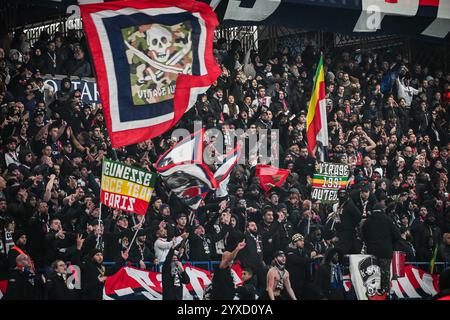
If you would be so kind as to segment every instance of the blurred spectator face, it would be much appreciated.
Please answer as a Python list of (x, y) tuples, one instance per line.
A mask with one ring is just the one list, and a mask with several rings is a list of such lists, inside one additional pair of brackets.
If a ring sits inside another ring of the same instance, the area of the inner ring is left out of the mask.
[(62, 230), (61, 221), (58, 219), (54, 219), (51, 224), (50, 227), (53, 230), (58, 231)]
[(183, 216), (181, 218), (180, 216), (177, 220), (177, 222), (178, 226), (184, 228), (186, 226), (187, 222), (187, 217)]
[(25, 246), (27, 243), (27, 237), (26, 235), (22, 235), (17, 241), (16, 243), (20, 246)]
[(61, 260), (57, 260), (54, 266), (55, 266), (54, 270), (56, 273), (63, 274), (67, 274), (67, 266), (65, 262)]
[(295, 242), (296, 249), (297, 248), (303, 249), (305, 244), (304, 240), (299, 240)]
[(48, 50), (50, 51), (54, 51), (55, 49), (55, 42), (50, 42), (48, 45)]
[(203, 236), (205, 234), (205, 230), (203, 226), (199, 225), (195, 230), (195, 234), (199, 236)]
[(257, 232), (257, 226), (255, 222), (254, 221), (250, 221), (252, 222), (249, 222), (247, 227), (247, 231), (254, 234)]
[(7, 147), (8, 152), (12, 152), (16, 150), (17, 145), (15, 141), (10, 141), (12, 142), (8, 143), (6, 147)]
[(48, 204), (45, 202), (41, 202), (39, 205), (38, 211), (40, 215), (47, 214), (48, 212)]
[(2, 213), (6, 212), (7, 206), (6, 200), (2, 199), (1, 201), (0, 199), (0, 213)]
[(76, 50), (75, 50), (74, 54), (74, 58), (77, 60), (81, 60), (84, 59), (84, 52), (80, 49)]
[(300, 157), (304, 159), (307, 158), (308, 154), (308, 150), (307, 148), (303, 148), (303, 146), (300, 150)]
[(427, 216), (428, 212), (427, 208), (423, 206), (421, 208), (420, 206), (419, 215), (423, 218), (425, 218)]
[(126, 229), (128, 228), (128, 219), (120, 219), (119, 221), (118, 219), (117, 226), (118, 224), (121, 228)]
[(258, 96), (261, 98), (265, 97), (265, 88), (260, 88), (258, 91)]
[(235, 103), (235, 99), (234, 96), (230, 95), (229, 97), (228, 95), (228, 103), (230, 104), (234, 104)]
[(97, 264), (99, 265), (103, 263), (103, 253), (99, 252), (93, 256), (93, 261)]
[(272, 211), (266, 211), (264, 214), (263, 219), (266, 224), (271, 224), (274, 220), (274, 216)]
[(443, 244), (447, 246), (450, 246), (450, 233), (446, 232), (448, 233), (444, 233), (443, 236)]
[(365, 202), (366, 201), (368, 200), (370, 195), (370, 191), (366, 192), (362, 191), (360, 193), (361, 200), (362, 198)]
[(278, 205), (279, 198), (277, 194), (273, 194), (270, 198), (271, 203), (275, 205)]
[(23, 254), (19, 254), (21, 255), (17, 256), (16, 261), (17, 264), (24, 267), (25, 268), (29, 268), (31, 265), (30, 259), (27, 255)]

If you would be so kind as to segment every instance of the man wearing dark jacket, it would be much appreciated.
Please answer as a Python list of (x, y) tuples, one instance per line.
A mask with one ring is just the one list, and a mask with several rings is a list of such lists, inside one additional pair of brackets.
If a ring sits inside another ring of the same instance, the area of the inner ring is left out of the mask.
[[(68, 272), (68, 268), (65, 262), (61, 260), (55, 260), (51, 266), (53, 271), (46, 280), (45, 285), (45, 299), (52, 300), (74, 300), (78, 299), (79, 293), (77, 286), (77, 280), (80, 281), (80, 275), (74, 274), (73, 280), (76, 282), (69, 282), (70, 278), (69, 279), (70, 272)], [(74, 265), (79, 265), (81, 258), (81, 249), (85, 240), (81, 235), (77, 235), (76, 242), (76, 249), (72, 256), (71, 263)]]
[(270, 265), (274, 257), (274, 253), (279, 250), (280, 246), (279, 224), (278, 221), (274, 221), (274, 214), (271, 208), (266, 208), (263, 212), (263, 220), (258, 227), (258, 232), (262, 239), (263, 249), (263, 255), (264, 261), (266, 265)]
[(194, 226), (194, 232), (190, 232), (188, 240), (189, 242), (189, 257), (191, 261), (208, 261), (212, 260), (212, 255), (213, 249), (212, 245), (215, 243), (214, 238), (215, 234), (211, 236), (205, 233), (205, 229), (201, 224)]
[(183, 256), (182, 252), (176, 252), (174, 245), (170, 250), (166, 258), (162, 268), (162, 278), (163, 296), (163, 300), (182, 300), (183, 296), (183, 284), (188, 284), (190, 281), (190, 279), (186, 272), (183, 268), (182, 263), (178, 260), (178, 256)]
[(342, 250), (344, 255), (349, 254), (355, 254), (360, 253), (360, 244), (357, 238), (357, 233), (356, 229), (361, 219), (361, 212), (355, 205), (352, 199), (348, 199), (348, 192), (344, 189), (340, 189), (338, 193), (339, 202), (335, 214), (335, 222), (336, 234), (339, 240), (336, 246)]
[(40, 297), (39, 292), (39, 279), (34, 273), (30, 259), (26, 254), (19, 254), (16, 258), (16, 265), (12, 271), (10, 275), (6, 292), (4, 299), (7, 300), (39, 300)]
[(409, 240), (408, 242), (408, 237), (410, 237), (410, 233), (407, 227), (403, 226), (401, 226), (399, 232), (400, 230), (400, 234), (401, 238), (396, 242), (394, 247), (395, 251), (400, 251), (405, 253), (405, 262), (415, 262), (416, 260), (416, 253), (415, 249), (413, 245)]
[(292, 238), (292, 242), (296, 248), (289, 248), (287, 252), (286, 269), (290, 272), (292, 288), (297, 298), (302, 299), (304, 298), (305, 290), (306, 287), (308, 267), (312, 261), (308, 255), (305, 248), (305, 241), (304, 237), (300, 234), (295, 234)]
[(264, 268), (263, 253), (263, 248), (262, 237), (258, 233), (258, 228), (256, 222), (252, 221), (248, 221), (246, 229), (244, 235), (246, 246), (238, 253), (237, 259), (240, 260), (243, 267), (247, 267), (251, 269), (255, 279), (257, 287), (261, 289), (265, 289), (266, 281), (266, 276)]
[(351, 197), (351, 198), (356, 206), (360, 211), (362, 214), (363, 218), (367, 216), (367, 213), (371, 211), (375, 203), (375, 196), (371, 193), (370, 188), (368, 184), (363, 184), (359, 190), (359, 191), (352, 192)]
[[(9, 250), (8, 255), (8, 261), (9, 269), (11, 270), (15, 268), (17, 264), (16, 258), (20, 255), (22, 254), (27, 255), (29, 258), (30, 256), (28, 253), (26, 249), (27, 241), (27, 236), (24, 231), (20, 230), (16, 230), (13, 235), (13, 240), (15, 245)], [(34, 269), (34, 264), (30, 257), (30, 259), (31, 269)]]
[(401, 239), (400, 232), (390, 217), (384, 213), (384, 206), (380, 204), (376, 204), (368, 218), (362, 226), (362, 238), (367, 248), (367, 254), (374, 255), (379, 261), (381, 272), (381, 291), (380, 295), (388, 294), (390, 289), (390, 268), (392, 257), (394, 244)]
[(343, 269), (342, 271), (343, 263), (343, 255), (341, 250), (337, 248), (333, 248), (328, 250), (325, 256), (325, 259), (316, 272), (314, 282), (315, 286), (318, 291), (320, 299), (335, 300), (344, 300), (344, 292), (345, 294), (343, 283)]
[(103, 254), (101, 250), (97, 249), (94, 249), (89, 252), (87, 261), (83, 262), (82, 268), (81, 287), (83, 300), (102, 300), (104, 284), (106, 277), (114, 274), (123, 266), (128, 258), (128, 252), (124, 251), (121, 252), (121, 259), (112, 266), (105, 267), (103, 264)]

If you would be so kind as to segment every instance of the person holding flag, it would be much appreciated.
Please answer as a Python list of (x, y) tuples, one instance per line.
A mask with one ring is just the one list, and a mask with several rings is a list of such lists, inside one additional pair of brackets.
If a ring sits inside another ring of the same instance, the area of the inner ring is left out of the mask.
[(328, 145), (328, 128), (325, 92), (325, 83), (323, 63), (323, 55), (321, 55), (314, 79), (314, 83), (307, 115), (307, 133), (308, 151), (314, 158), (318, 153), (320, 161), (325, 161), (326, 149)]

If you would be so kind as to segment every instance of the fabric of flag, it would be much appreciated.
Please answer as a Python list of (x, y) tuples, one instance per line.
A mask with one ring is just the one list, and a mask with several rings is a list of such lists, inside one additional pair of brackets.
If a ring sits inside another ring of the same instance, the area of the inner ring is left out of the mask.
[(100, 201), (108, 207), (144, 215), (146, 213), (154, 188), (156, 181), (156, 175), (143, 169), (128, 165), (105, 158), (103, 162), (102, 172), (101, 187)]
[(218, 23), (216, 16), (208, 5), (191, 0), (130, 0), (81, 5), (80, 9), (86, 35), (95, 66), (98, 89), (103, 106), (106, 123), (113, 148), (128, 145), (158, 136), (171, 129), (194, 104), (198, 95), (204, 93), (222, 72), (215, 62), (212, 49), (215, 29)]
[[(377, 290), (380, 290), (381, 272), (377, 260), (374, 256), (368, 255), (349, 255), (350, 267), (351, 287), (347, 285), (346, 290), (354, 289), (358, 300), (382, 300), (385, 298), (377, 294)], [(405, 276), (395, 279), (391, 278), (391, 297), (399, 299), (416, 299), (429, 298), (435, 295), (439, 292), (439, 288), (438, 284), (439, 276), (428, 273), (423, 270), (408, 264), (405, 268)]]
[(2, 299), (6, 293), (7, 286), (8, 284), (8, 280), (0, 280), (0, 299)]
[(259, 179), (261, 188), (267, 192), (272, 188), (267, 185), (272, 184), (280, 188), (285, 182), (291, 171), (285, 169), (281, 169), (273, 166), (260, 164), (256, 166), (256, 170), (255, 174)]
[(227, 187), (230, 173), (240, 156), (240, 146), (238, 145), (224, 157), (222, 164), (219, 165), (215, 172), (203, 161), (204, 143), (204, 130), (202, 129), (183, 139), (168, 150), (159, 158), (155, 166), (166, 186), (181, 199), (183, 203), (191, 209), (196, 210), (202, 201), (210, 191), (218, 190), (218, 196), (227, 196)]
[(314, 80), (314, 84), (308, 109), (307, 118), (307, 132), (308, 152), (314, 157), (316, 157), (316, 152), (319, 152), (321, 162), (325, 160), (325, 149), (328, 145), (328, 129), (326, 105), (325, 92), (325, 82), (323, 64), (323, 56), (321, 56), (316, 72)]
[[(312, 186), (320, 188), (329, 183), (329, 176), (325, 175), (315, 174), (313, 175)], [(348, 183), (348, 177), (339, 177), (339, 180), (336, 181), (333, 186), (336, 188), (340, 189), (342, 188), (346, 188)]]
[[(123, 267), (117, 273), (106, 278), (103, 294), (103, 300), (162, 300), (162, 292), (161, 275), (159, 272), (155, 272), (129, 267)], [(209, 271), (195, 267), (189, 264), (184, 264), (184, 267), (190, 279), (190, 283), (186, 285), (183, 284), (183, 300), (202, 300), (204, 296), (206, 286), (210, 285), (212, 276)], [(232, 274), (233, 280), (236, 286), (242, 285), (242, 269), (238, 263), (232, 265)]]

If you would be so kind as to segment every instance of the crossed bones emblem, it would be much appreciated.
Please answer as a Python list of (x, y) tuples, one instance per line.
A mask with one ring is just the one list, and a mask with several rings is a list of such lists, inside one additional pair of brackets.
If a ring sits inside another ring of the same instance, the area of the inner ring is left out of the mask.
[(191, 66), (188, 64), (183, 68), (177, 67), (176, 65), (191, 49), (192, 45), (190, 39), (185, 39), (186, 43), (182, 50), (181, 50), (171, 57), (169, 59), (169, 50), (173, 41), (173, 36), (171, 32), (159, 25), (155, 25), (146, 31), (146, 38), (149, 49), (150, 57), (139, 50), (135, 48), (126, 41), (125, 44), (129, 50), (158, 71), (154, 72), (143, 64), (136, 68), (138, 73), (144, 75), (144, 69), (148, 71), (149, 75), (141, 77), (138, 81), (140, 84), (151, 80), (156, 83), (160, 81), (163, 77), (164, 73), (187, 73)]

